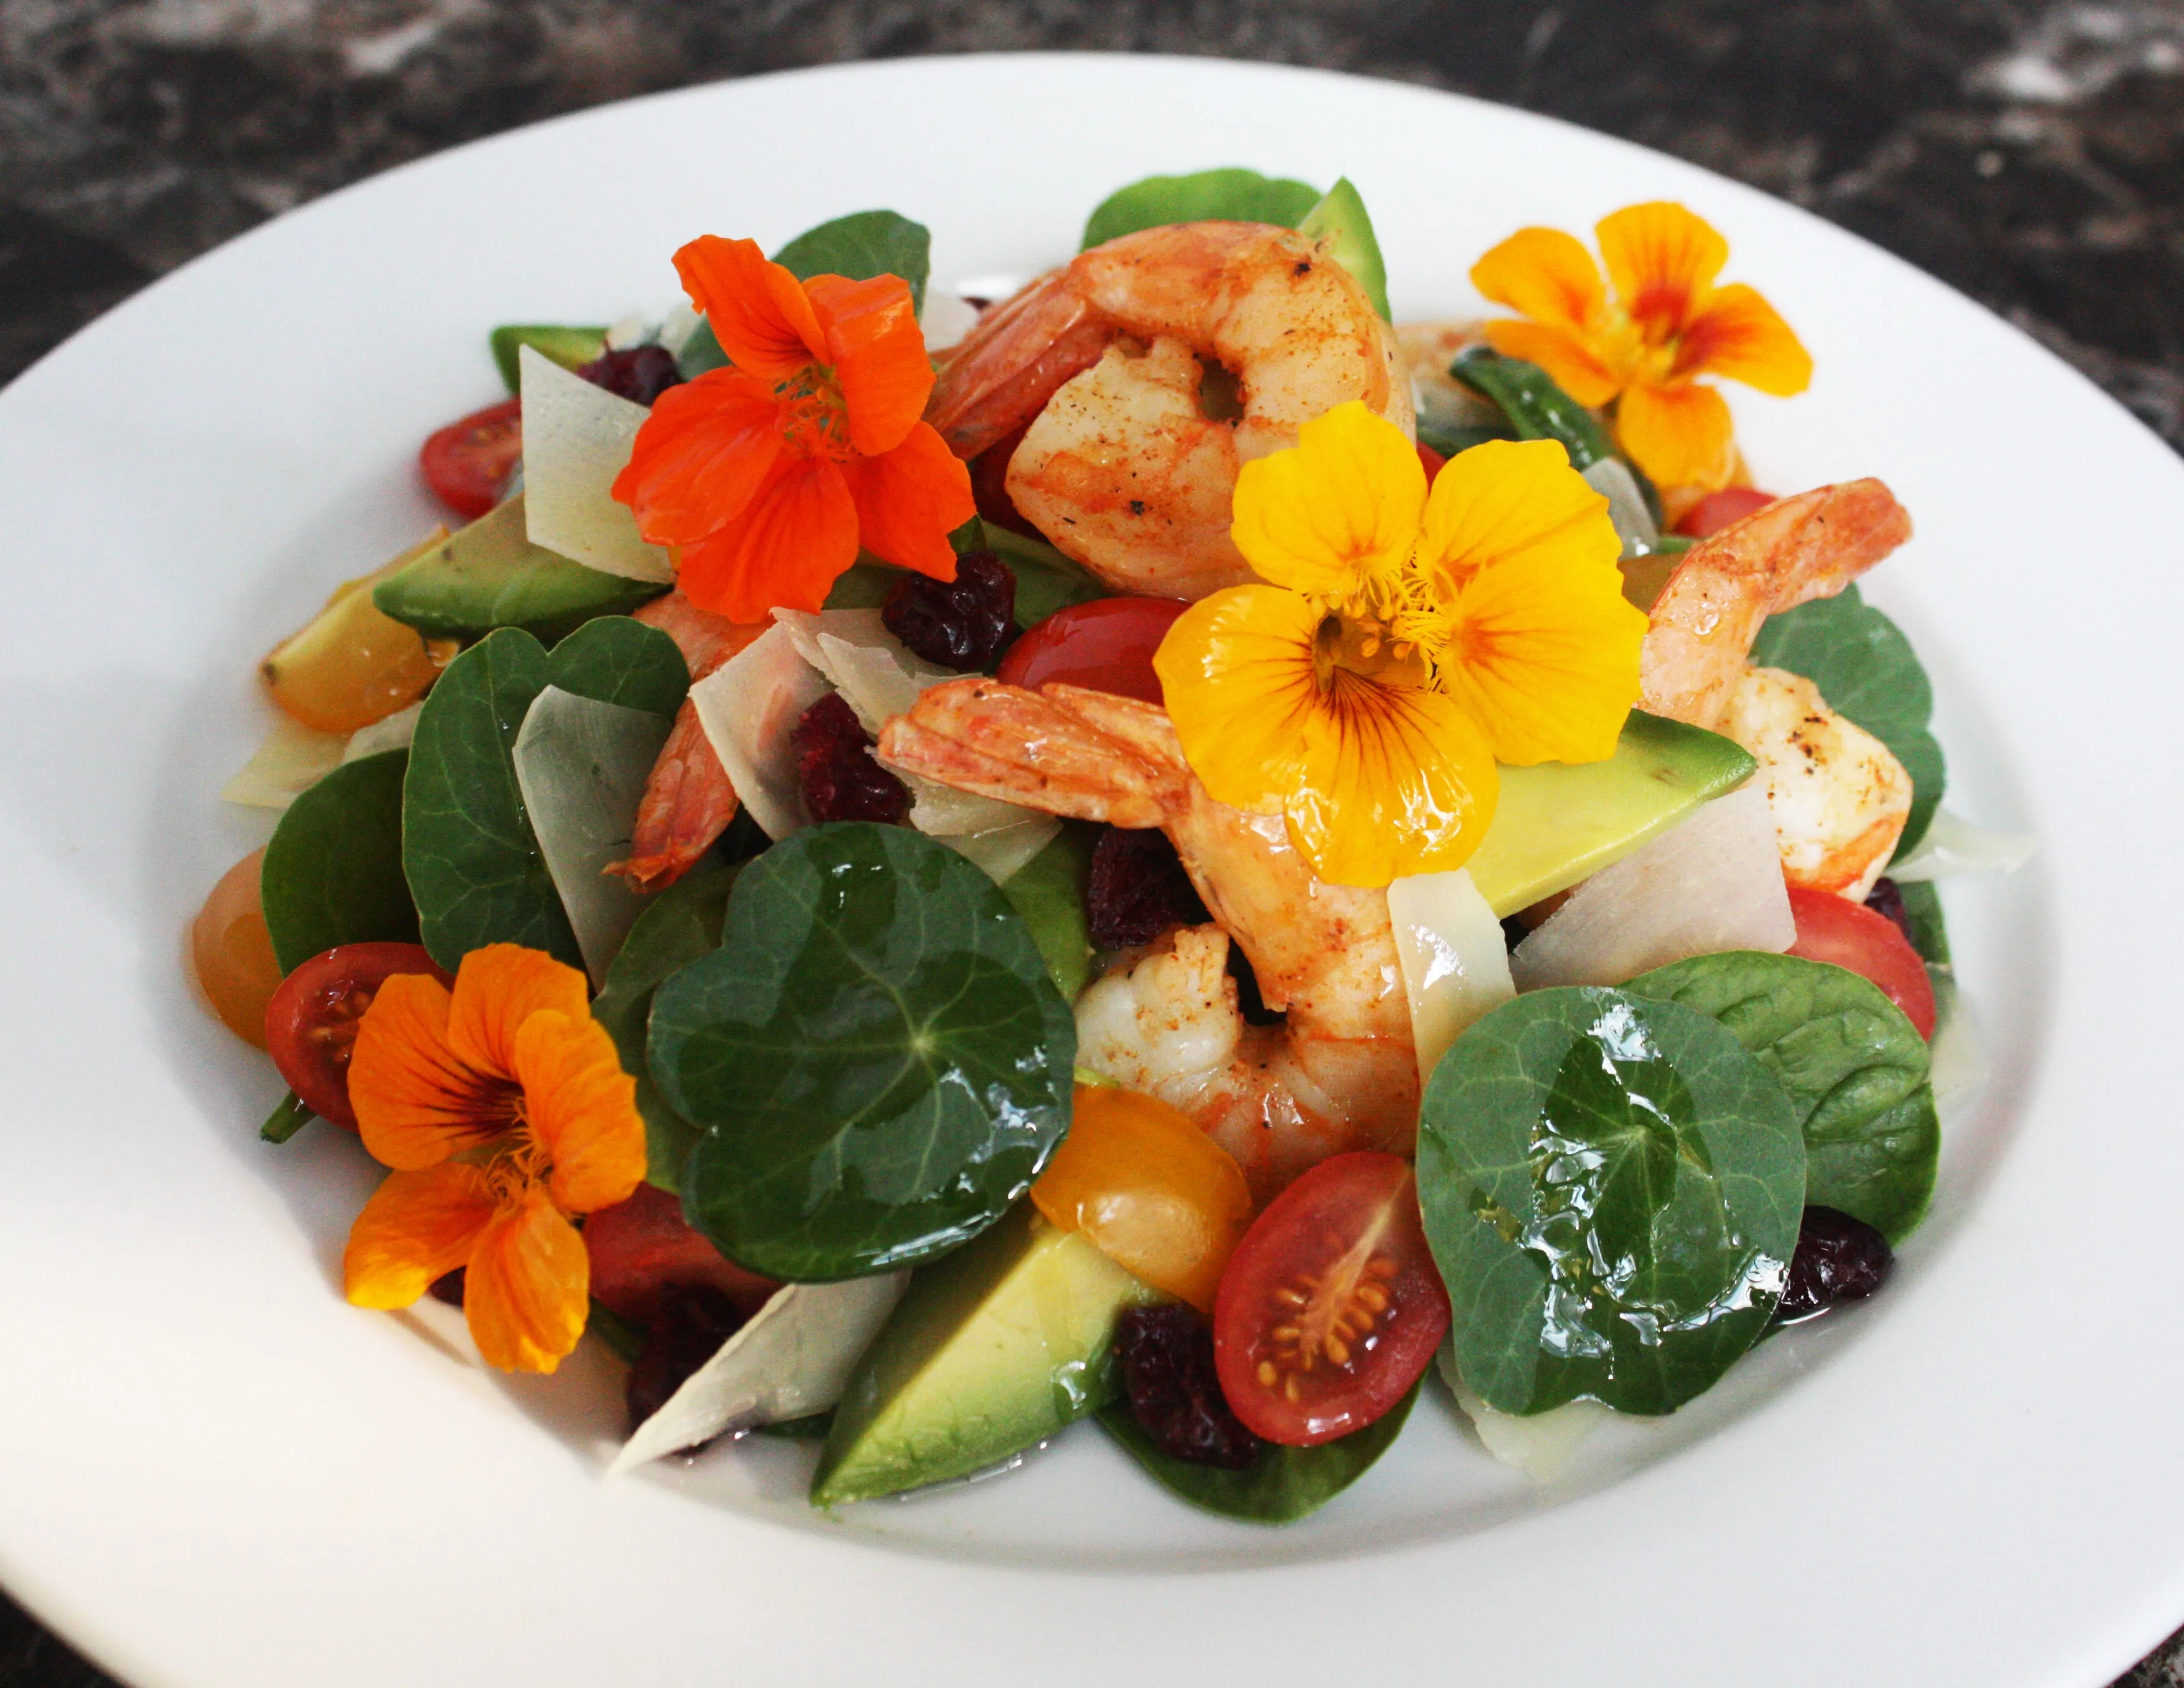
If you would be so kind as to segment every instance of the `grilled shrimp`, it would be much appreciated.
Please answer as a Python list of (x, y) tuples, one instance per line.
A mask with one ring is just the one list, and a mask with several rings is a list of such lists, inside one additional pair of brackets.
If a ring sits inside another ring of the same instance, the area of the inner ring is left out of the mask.
[[(650, 894), (675, 883), (699, 860), (735, 817), (738, 799), (691, 704), (685, 700), (649, 776), (633, 829), (631, 857), (606, 870), (621, 876), (638, 892)], [(638, 610), (635, 618), (665, 632), (676, 641), (694, 682), (709, 675), (762, 633), (769, 624), (743, 624), (697, 608), (677, 588)]]
[(1639, 706), (1650, 712), (1716, 731), (1765, 616), (1836, 593), (1888, 555), (1911, 536), (1910, 518), (1881, 482), (1867, 479), (1828, 486), (1780, 499), (1690, 548), (1652, 609), (1642, 649)]
[(1830, 708), (1811, 680), (1781, 671), (1747, 666), (1729, 701), (1720, 729), (1758, 758), (1788, 883), (1863, 900), (1891, 857), (1910, 813), (1914, 792), (1909, 774), (1884, 744)]
[[(1288, 841), (1283, 818), (1249, 815), (1214, 801), (1187, 768), (1165, 712), (1152, 704), (1056, 683), (1038, 694), (974, 676), (934, 687), (882, 732), (878, 759), (892, 768), (1054, 814), (1167, 832), (1216, 923), (1176, 933), (1139, 960), (1093, 984), (1078, 1003), (1081, 1061), (1107, 1077), (1182, 1107), (1237, 1159), (1262, 1201), (1319, 1159), (1368, 1146), (1408, 1151), (1415, 1134), (1418, 1087), (1407, 1006), (1384, 891), (1333, 886), (1318, 880)], [(1232, 939), (1249, 958), (1267, 1006), (1286, 1014), (1279, 1025), (1247, 1026), (1225, 966)]]
[(1356, 398), (1412, 431), (1410, 381), (1394, 339), (1353, 278), (1306, 236), (1265, 224), (1201, 222), (1139, 231), (1086, 252), (985, 315), (941, 370), (925, 414), (960, 457), (972, 458), (1025, 428), (1006, 469), (1006, 487), (1017, 509), (1064, 552), (1120, 590), (1191, 599), (1255, 578), (1228, 536), (1238, 466), (1295, 443), (1299, 425)]
[(1725, 733), (1758, 758), (1788, 881), (1862, 900), (1895, 848), (1910, 810), (1912, 783), (1887, 747), (1832, 710), (1810, 681), (1746, 663), (1765, 616), (1839, 591), (1909, 538), (1909, 517), (1880, 482), (1869, 479), (1829, 486), (1778, 501), (1691, 548), (1652, 610), (1642, 652), (1641, 708)]

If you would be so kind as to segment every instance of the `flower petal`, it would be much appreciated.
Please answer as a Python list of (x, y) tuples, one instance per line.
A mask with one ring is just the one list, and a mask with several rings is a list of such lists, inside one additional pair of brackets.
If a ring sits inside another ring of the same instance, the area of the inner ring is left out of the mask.
[(1496, 319), (1481, 325), (1488, 343), (1502, 355), (1537, 364), (1579, 404), (1591, 406), (1603, 405), (1620, 390), (1623, 379), (1584, 340), (1562, 329), (1518, 320)]
[(1390, 577), (1408, 560), (1426, 498), (1426, 476), (1415, 448), (1398, 427), (1353, 399), (1301, 426), (1297, 446), (1241, 465), (1234, 490), (1232, 538), (1256, 572), (1276, 585), (1338, 599), (1348, 598), (1370, 579)]
[(1577, 527), (1503, 559), (1473, 575), (1457, 597), (1441, 682), (1451, 695), (1485, 731), (1498, 760), (1514, 765), (1597, 760), (1611, 755), (1639, 689), (1640, 653), (1648, 619), (1624, 598), (1612, 526), (1602, 516), (1612, 542), (1603, 548)]
[(769, 382), (782, 380), (812, 363), (827, 360), (826, 337), (803, 285), (786, 268), (766, 260), (755, 241), (703, 235), (676, 252), (674, 264), (694, 304), (705, 315), (731, 364)]
[(1571, 331), (1584, 331), (1596, 323), (1605, 299), (1600, 272), (1591, 254), (1575, 237), (1561, 230), (1535, 226), (1522, 229), (1487, 252), (1471, 269), (1470, 278), (1481, 294), (1540, 323)]
[(1662, 488), (1695, 486), (1711, 492), (1729, 483), (1736, 461), (1731, 418), (1725, 400), (1711, 387), (1694, 382), (1668, 388), (1634, 386), (1619, 399), (1615, 421), (1618, 440), (1638, 465)]
[(1290, 836), (1323, 880), (1338, 884), (1379, 888), (1405, 874), (1452, 871), (1462, 866), (1483, 839), (1498, 800), (1498, 772), (1484, 734), (1452, 698), (1419, 686), (1396, 683), (1340, 666), (1333, 670), (1334, 684), (1304, 723), (1299, 785), (1285, 811)]
[(836, 276), (816, 276), (805, 285), (825, 331), (828, 358), (848, 409), (850, 441), (859, 453), (872, 457), (900, 446), (919, 419), (936, 380), (905, 281), (888, 274), (857, 282)]
[(516, 1089), (497, 1072), (482, 1071), (455, 1053), (448, 1039), (451, 999), (447, 988), (428, 974), (398, 974), (385, 980), (359, 1022), (348, 1075), (349, 1092), (364, 1146), (384, 1165), (404, 1170), (430, 1167), (502, 1134), (514, 1125)]
[(1606, 499), (1569, 466), (1567, 453), (1557, 441), (1539, 440), (1524, 442), (1492, 441), (1464, 451), (1448, 462), (1433, 484), (1419, 548), (1420, 560), (1447, 582), (1445, 597), (1482, 568), (1535, 547), (1563, 543), (1566, 536), (1580, 535), (1588, 556), (1603, 553), (1610, 565), (1620, 553)]
[(516, 1050), (521, 1027), (536, 1012), (549, 1009), (577, 1019), (589, 1019), (588, 993), (585, 974), (541, 950), (501, 942), (465, 954), (457, 973), (448, 1027), (448, 1043), (456, 1056), (472, 1067), (506, 1079), (517, 1079)]
[(1664, 344), (1679, 334), (1705, 301), (1728, 257), (1728, 243), (1717, 231), (1685, 207), (1673, 202), (1647, 202), (1614, 212), (1596, 224), (1596, 233), (1606, 268), (1621, 305), (1652, 346)]
[(533, 1185), (493, 1215), (468, 1257), (464, 1302), (471, 1332), (486, 1361), (501, 1370), (549, 1373), (577, 1345), (588, 1314), (589, 1262), (581, 1237), (540, 1187)]
[(848, 462), (841, 466), (856, 509), (860, 541), (864, 549), (887, 561), (944, 581), (955, 578), (956, 556), (947, 536), (977, 513), (967, 465), (953, 454), (934, 428), (921, 421), (890, 451)]
[(1741, 283), (1719, 288), (1686, 326), (1679, 347), (1676, 375), (1687, 376), (1705, 372), (1735, 379), (1776, 397), (1791, 397), (1805, 390), (1811, 379), (1814, 361), (1794, 332), (1762, 295)]
[(700, 540), (742, 513), (765, 481), (783, 448), (783, 409), (769, 384), (740, 369), (711, 370), (660, 394), (638, 433), (629, 460), (614, 481), (610, 494), (632, 509), (642, 534), (654, 544), (682, 545)]
[(353, 1226), (343, 1257), (344, 1294), (355, 1306), (385, 1310), (411, 1305), (439, 1278), (466, 1264), (476, 1243), (494, 1216), (494, 1201), (487, 1176), (467, 1163), (450, 1162), (421, 1169), (392, 1172), (368, 1201)]
[(777, 607), (818, 611), (835, 579), (855, 562), (858, 549), (858, 511), (840, 466), (822, 459), (783, 458), (744, 512), (702, 539), (682, 545), (678, 560), (678, 585), (695, 606), (743, 622), (761, 621)]
[(556, 1205), (566, 1213), (588, 1212), (627, 1200), (644, 1177), (647, 1165), (646, 1131), (635, 1104), (635, 1080), (623, 1070), (612, 1037), (588, 1013), (575, 1018), (554, 1010), (541, 1010), (527, 1017), (515, 1038), (515, 1072), (523, 1087), (526, 1121), (551, 1162), (549, 1188)]
[(1303, 724), (1316, 707), (1315, 642), (1325, 613), (1297, 593), (1270, 586), (1245, 586), (1217, 591), (1192, 605), (1171, 626), (1154, 658), (1168, 712), (1191, 767), (1212, 796), (1234, 808), (1268, 815), (1282, 812), (1301, 779), (1299, 758)]

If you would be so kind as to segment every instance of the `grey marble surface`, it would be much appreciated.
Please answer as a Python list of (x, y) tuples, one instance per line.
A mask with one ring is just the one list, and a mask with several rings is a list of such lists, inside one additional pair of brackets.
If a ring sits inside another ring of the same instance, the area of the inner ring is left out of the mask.
[[(455, 142), (554, 114), (646, 91), (802, 64), (936, 52), (1042, 47), (1194, 53), (1315, 64), (1453, 89), (1556, 114), (1693, 159), (1793, 201), (1888, 247), (2012, 319), (2073, 362), (2184, 449), (2184, 0), (0, 0), (0, 380), (13, 375), (80, 325), (176, 263), (317, 193)], [(109, 1680), (0, 1596), (0, 1688), (85, 1688)], [(2131, 1688), (2184, 1688), (2184, 1635), (2125, 1678)]]

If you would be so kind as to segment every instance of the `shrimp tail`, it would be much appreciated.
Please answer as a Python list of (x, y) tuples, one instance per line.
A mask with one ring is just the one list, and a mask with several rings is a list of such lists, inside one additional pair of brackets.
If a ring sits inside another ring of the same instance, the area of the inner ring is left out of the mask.
[(1652, 609), (1641, 656), (1640, 707), (1709, 729), (1718, 727), (1764, 618), (1812, 599), (1837, 593), (1910, 538), (1911, 519), (1883, 482), (1870, 478), (1830, 485), (1780, 499), (1691, 547)]
[(1067, 284), (1067, 270), (1055, 270), (984, 314), (940, 370), (924, 415), (958, 458), (974, 458), (1031, 421), (1063, 384), (1096, 362), (1114, 337), (1113, 323)]
[(977, 676), (932, 687), (906, 713), (886, 723), (876, 752), (881, 765), (963, 790), (1058, 815), (1134, 829), (1157, 827), (1185, 802), (1184, 772), (1150, 759), (1128, 742), (1086, 719), (1078, 703), (1078, 688), (1056, 686), (1045, 695)]
[(694, 705), (685, 700), (649, 779), (633, 828), (631, 857), (607, 867), (639, 894), (650, 894), (676, 883), (697, 862), (733, 820), (738, 807), (737, 794), (702, 726)]

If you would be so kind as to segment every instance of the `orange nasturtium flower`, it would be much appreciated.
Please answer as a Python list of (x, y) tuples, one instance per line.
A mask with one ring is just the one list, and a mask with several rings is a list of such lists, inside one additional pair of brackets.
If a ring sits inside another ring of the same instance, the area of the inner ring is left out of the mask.
[(1604, 499), (1573, 470), (1557, 442), (1491, 442), (1458, 454), (1429, 486), (1416, 449), (1399, 428), (1353, 400), (1301, 427), (1298, 446), (1244, 465), (1235, 489), (1232, 538), (1265, 584), (1227, 588), (1198, 602), (1177, 620), (1155, 658), (1170, 714), (1190, 766), (1214, 797), (1240, 810), (1285, 816), (1289, 836), (1328, 882), (1362, 886), (1461, 866), (1482, 838), (1498, 799), (1497, 762), (1591, 761), (1610, 755), (1638, 689), (1640, 647), (1647, 620), (1622, 596), (1618, 542)]
[(343, 1261), (347, 1296), (356, 1306), (384, 1309), (410, 1306), (440, 1276), (465, 1267), (465, 1303), (469, 1327), (484, 1358), (500, 1369), (551, 1373), (578, 1342), (588, 1315), (588, 1257), (571, 1217), (616, 1205), (632, 1195), (646, 1169), (645, 1130), (610, 1034), (592, 1017), (583, 974), (538, 950), (499, 943), (465, 955), (451, 992), (430, 975), (397, 975), (386, 981), (359, 1024), (348, 1082), (364, 1146), (393, 1170), (354, 1222)]
[(976, 512), (967, 469), (921, 415), (934, 379), (906, 282), (891, 275), (860, 281), (827, 275), (801, 281), (749, 241), (704, 236), (679, 249), (674, 261), (690, 298), (708, 320), (731, 364), (660, 395), (611, 493), (632, 510), (644, 538), (676, 551), (680, 588), (698, 606), (744, 622), (762, 621), (775, 606), (816, 611), (862, 547), (883, 560), (946, 581), (954, 578), (955, 558), (946, 536)]
[(1758, 292), (1743, 284), (1714, 285), (1728, 256), (1727, 242), (1713, 227), (1679, 203), (1655, 202), (1624, 208), (1600, 220), (1596, 230), (1609, 286), (1582, 243), (1563, 231), (1536, 226), (1521, 230), (1488, 252), (1473, 268), (1470, 279), (1486, 298), (1518, 311), (1529, 320), (1496, 320), (1485, 324), (1485, 337), (1498, 352), (1539, 364), (1580, 403), (1597, 408), (1613, 402), (1618, 440), (1640, 467), (1662, 486), (1718, 489), (1730, 481), (1736, 464), (1731, 418), (1720, 393), (1698, 378), (1710, 375), (1738, 381), (1778, 398), (1801, 393), (1811, 380), (1812, 359), (1787, 324)]

